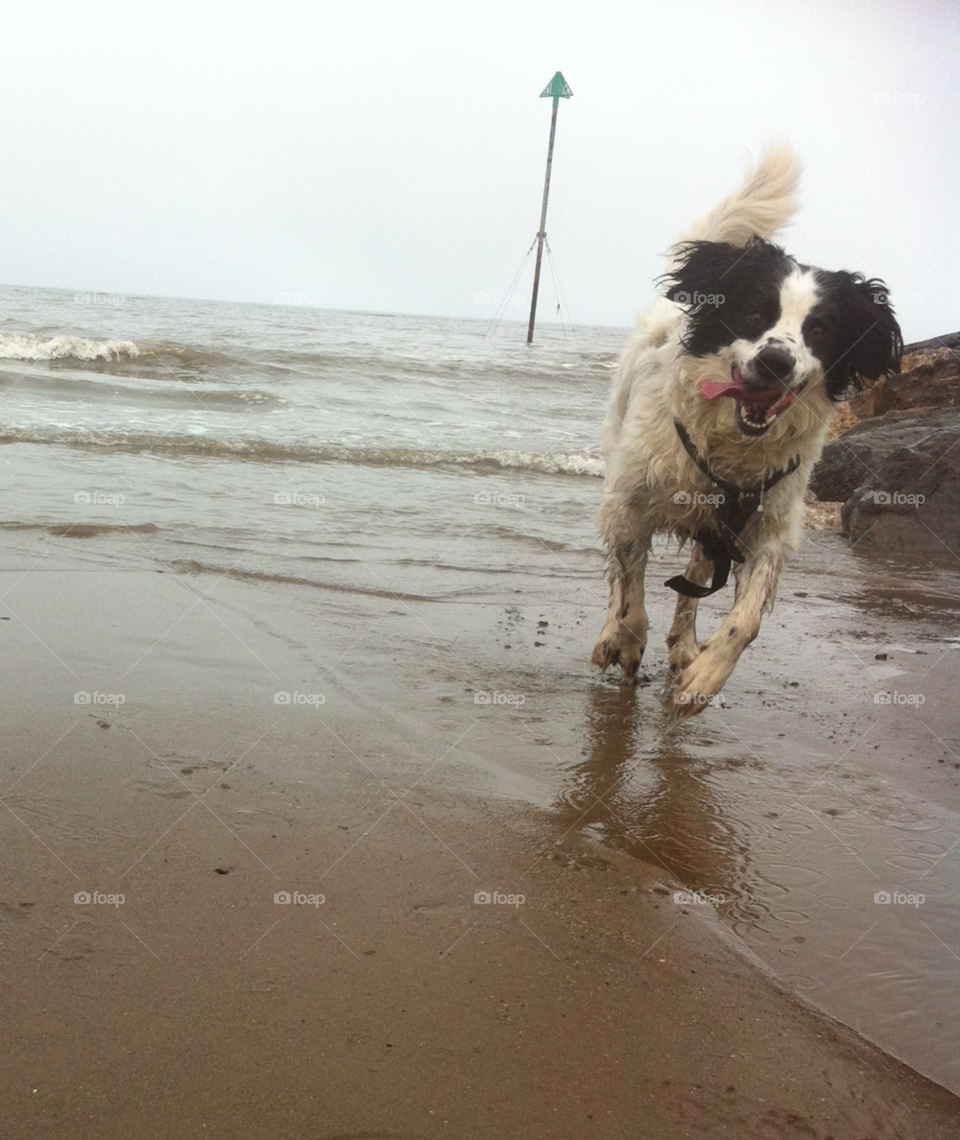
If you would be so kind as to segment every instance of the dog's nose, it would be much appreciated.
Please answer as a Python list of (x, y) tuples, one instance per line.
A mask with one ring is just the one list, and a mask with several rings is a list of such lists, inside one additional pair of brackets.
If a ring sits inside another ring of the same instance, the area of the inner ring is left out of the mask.
[(767, 345), (755, 356), (755, 362), (758, 378), (767, 383), (776, 382), (783, 383), (795, 369), (796, 359), (790, 352), (776, 345)]

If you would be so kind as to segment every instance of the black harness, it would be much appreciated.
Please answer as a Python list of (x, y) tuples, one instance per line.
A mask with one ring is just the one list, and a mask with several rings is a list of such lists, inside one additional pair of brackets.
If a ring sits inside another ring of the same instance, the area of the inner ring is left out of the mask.
[(678, 419), (674, 419), (676, 430), (685, 450), (707, 479), (723, 491), (722, 502), (717, 506), (718, 526), (711, 529), (701, 529), (694, 534), (694, 540), (701, 545), (705, 557), (713, 563), (713, 575), (710, 587), (697, 585), (681, 575), (674, 576), (664, 584), (686, 597), (702, 598), (717, 592), (727, 583), (732, 562), (744, 563), (745, 559), (736, 540), (753, 514), (762, 512), (762, 496), (783, 478), (797, 469), (801, 462), (799, 453), (782, 469), (763, 479), (758, 487), (749, 489), (740, 488), (716, 476), (698, 452), (684, 426)]

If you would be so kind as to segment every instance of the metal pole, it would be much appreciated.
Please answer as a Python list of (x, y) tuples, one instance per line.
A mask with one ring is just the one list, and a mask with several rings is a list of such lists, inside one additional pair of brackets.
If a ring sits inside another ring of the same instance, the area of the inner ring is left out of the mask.
[(531, 344), (533, 340), (539, 285), (543, 247), (546, 234), (545, 229), (553, 152), (559, 100), (559, 95), (554, 94), (544, 188), (533, 289), (527, 337), (527, 345)]

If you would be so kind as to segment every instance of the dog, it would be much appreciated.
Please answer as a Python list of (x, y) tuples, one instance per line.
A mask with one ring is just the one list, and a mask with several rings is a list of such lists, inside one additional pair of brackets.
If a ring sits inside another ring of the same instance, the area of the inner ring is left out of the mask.
[[(899, 367), (903, 339), (883, 281), (844, 271), (827, 271), (799, 263), (771, 240), (795, 215), (801, 164), (790, 147), (773, 146), (748, 171), (741, 187), (698, 221), (670, 254), (660, 297), (640, 319), (623, 353), (609, 400), (602, 438), (606, 470), (599, 524), (609, 563), (609, 612), (591, 659), (602, 671), (619, 664), (624, 684), (635, 683), (647, 640), (648, 621), (644, 606), (644, 576), (653, 535), (667, 533), (693, 545), (687, 570), (666, 583), (680, 595), (667, 641), (677, 715), (697, 714), (722, 690), (745, 648), (758, 636), (762, 615), (772, 609), (780, 575), (799, 541), (804, 517), (804, 492), (838, 404)], [(732, 566), (737, 580), (734, 604), (718, 629), (698, 646), (695, 627), (698, 599), (723, 587)]]

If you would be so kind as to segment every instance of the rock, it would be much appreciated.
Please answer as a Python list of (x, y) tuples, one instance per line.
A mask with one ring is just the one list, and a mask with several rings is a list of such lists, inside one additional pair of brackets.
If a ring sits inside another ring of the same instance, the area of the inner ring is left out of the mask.
[[(960, 556), (960, 332), (905, 346), (901, 373), (882, 380), (844, 407), (831, 424), (830, 440), (812, 474), (809, 490), (823, 506), (843, 502), (840, 518), (842, 531), (864, 547), (910, 554), (919, 559)], [(818, 517), (808, 500), (808, 516)]]
[(811, 501), (812, 497), (805, 502), (805, 518), (804, 525), (809, 529), (840, 532), (841, 527), (840, 513), (842, 504), (838, 502), (825, 502)]
[(843, 532), (862, 547), (907, 554), (918, 560), (960, 557), (960, 408), (922, 415), (885, 417), (860, 424), (831, 446), (846, 444), (847, 455), (864, 470), (857, 487), (844, 504), (840, 515)]
[(944, 348), (955, 349), (960, 349), (960, 331), (932, 338), (928, 340), (917, 342), (913, 342), (904, 346), (903, 355), (925, 352), (934, 352)]
[(829, 426), (827, 437), (827, 441), (831, 442), (857, 424), (859, 417), (854, 412), (850, 402), (844, 402), (838, 406), (837, 410)]
[(936, 409), (960, 405), (960, 337), (959, 333), (907, 346), (904, 350), (900, 374), (877, 381), (849, 404), (849, 409), (859, 420), (884, 415), (889, 412), (923, 408)]
[(912, 446), (934, 431), (960, 429), (960, 409), (947, 408), (937, 412), (892, 412), (880, 418), (861, 421), (833, 442), (827, 444), (812, 474), (809, 488), (818, 500), (824, 503), (841, 502), (850, 498), (858, 488), (872, 478), (885, 458), (900, 448)]

